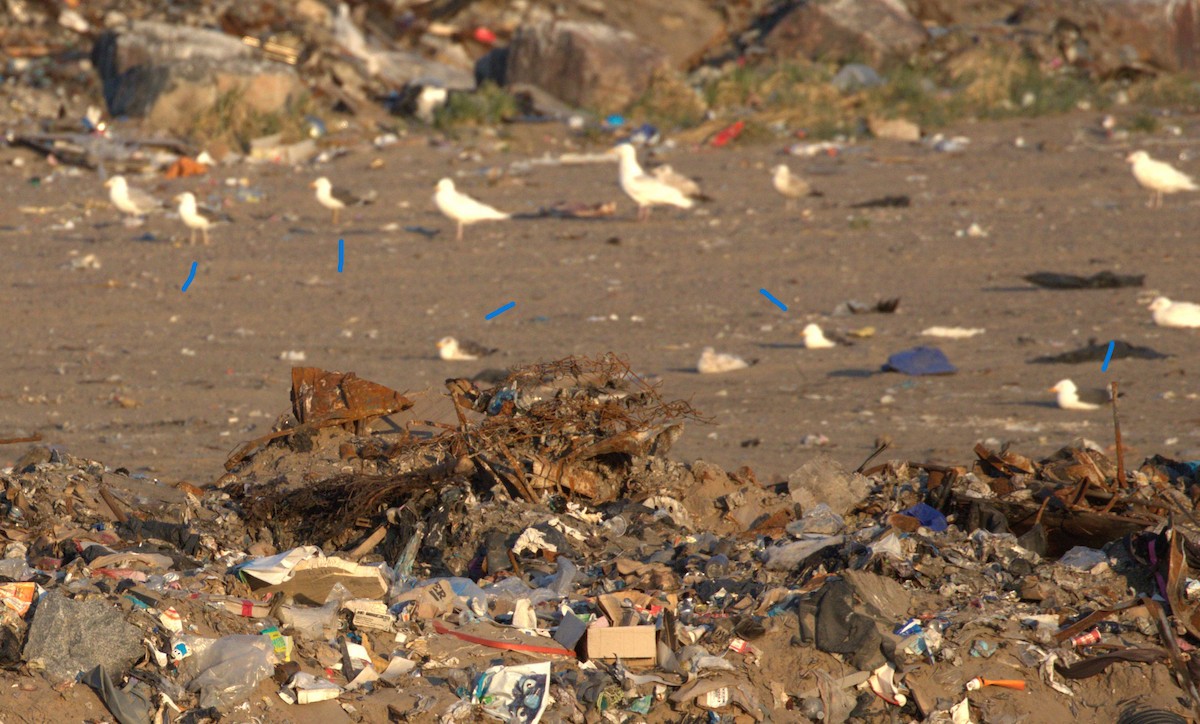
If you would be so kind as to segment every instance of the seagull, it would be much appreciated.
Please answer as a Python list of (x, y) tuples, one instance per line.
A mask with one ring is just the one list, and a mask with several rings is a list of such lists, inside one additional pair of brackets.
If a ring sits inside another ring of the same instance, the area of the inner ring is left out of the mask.
[(622, 143), (611, 150), (619, 158), (619, 186), (638, 206), (638, 220), (645, 220), (649, 215), (651, 207), (657, 205), (669, 205), (687, 209), (693, 206), (694, 202), (680, 190), (664, 181), (646, 174), (638, 163), (635, 149), (629, 143)]
[(1191, 177), (1181, 172), (1164, 162), (1153, 159), (1142, 149), (1129, 154), (1125, 161), (1131, 165), (1133, 174), (1139, 185), (1152, 191), (1152, 195), (1148, 207), (1162, 207), (1163, 195), (1184, 191), (1200, 190)]
[(208, 229), (212, 224), (210, 219), (199, 213), (195, 196), (190, 192), (185, 192), (173, 198), (179, 203), (178, 210), (181, 218), (185, 225), (189, 227), (190, 233), (189, 243), (194, 244), (197, 229), (202, 232), (203, 244), (209, 245)]
[(456, 190), (454, 183), (450, 178), (443, 178), (437, 183), (434, 201), (437, 207), (443, 214), (457, 223), (456, 240), (462, 241), (464, 226), (486, 220), (505, 220), (511, 218), (511, 215), (484, 204)]
[(1158, 326), (1182, 328), (1200, 328), (1200, 305), (1188, 302), (1173, 302), (1165, 297), (1161, 296), (1154, 299), (1148, 308), (1152, 311), (1153, 321)]
[(332, 212), (332, 223), (337, 225), (340, 211), (347, 206), (370, 203), (373, 199), (369, 198), (360, 198), (343, 188), (333, 186), (326, 177), (321, 177), (310, 183), (310, 188), (316, 189), (316, 198), (320, 204)]
[(1059, 408), (1066, 410), (1092, 410), (1099, 409), (1101, 405), (1107, 405), (1111, 400), (1111, 395), (1109, 391), (1101, 389), (1080, 391), (1072, 380), (1066, 379), (1060, 381), (1048, 391), (1057, 393), (1056, 401)]
[(132, 216), (142, 216), (163, 206), (160, 200), (145, 192), (129, 185), (123, 176), (117, 175), (105, 181), (104, 187), (109, 189), (109, 198), (113, 205), (121, 212)]
[(778, 193), (790, 200), (799, 198), (812, 194), (811, 185), (804, 179), (791, 173), (790, 169), (785, 165), (781, 164), (774, 167), (772, 179), (773, 186)]
[(809, 323), (802, 331), (804, 347), (808, 349), (817, 349), (832, 348), (840, 345), (850, 345), (848, 341), (835, 335), (832, 339), (826, 336), (822, 329), (815, 323)]
[(704, 347), (697, 365), (697, 371), (702, 374), (712, 374), (733, 371), (747, 368), (751, 365), (740, 357), (726, 353), (716, 353), (713, 347)]
[(439, 357), (444, 360), (457, 361), (475, 360), (496, 353), (498, 349), (485, 347), (477, 343), (467, 340), (460, 342), (452, 336), (448, 336), (441, 339), (437, 344)]

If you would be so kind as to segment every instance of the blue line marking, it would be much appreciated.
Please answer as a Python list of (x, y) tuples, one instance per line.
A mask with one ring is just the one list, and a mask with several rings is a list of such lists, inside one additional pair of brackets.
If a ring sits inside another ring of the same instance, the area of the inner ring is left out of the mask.
[(1110, 341), (1106, 355), (1102, 365), (1102, 372), (1106, 372), (1115, 349), (1115, 340)]
[(181, 291), (186, 293), (196, 274), (198, 262), (194, 261), (193, 260), (188, 277), (182, 286)]
[(490, 320), (499, 315), (514, 307), (516, 303), (515, 302), (510, 302), (485, 315), (485, 320)]
[(765, 296), (770, 301), (782, 310), (786, 312), (788, 309), (786, 305), (770, 293), (767, 289), (764, 288), (759, 290), (761, 294)]
[(344, 266), (344, 239), (338, 239), (338, 265), (337, 269), (338, 273), (342, 273)]

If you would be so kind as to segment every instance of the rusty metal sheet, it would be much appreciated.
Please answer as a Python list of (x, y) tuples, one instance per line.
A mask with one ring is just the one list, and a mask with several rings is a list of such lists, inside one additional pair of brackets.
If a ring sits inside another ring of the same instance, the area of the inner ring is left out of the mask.
[(388, 387), (360, 378), (353, 372), (344, 373), (327, 371), (311, 367), (294, 367), (292, 371), (292, 389), (291, 396), (294, 415), (301, 424), (319, 424), (341, 420), (363, 421), (408, 409), (413, 406), (411, 401)]

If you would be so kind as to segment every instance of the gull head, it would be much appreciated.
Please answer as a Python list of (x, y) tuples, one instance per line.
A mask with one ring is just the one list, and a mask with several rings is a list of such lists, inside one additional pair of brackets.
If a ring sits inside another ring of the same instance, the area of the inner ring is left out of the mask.
[(1143, 150), (1138, 150), (1129, 154), (1126, 158), (1126, 162), (1130, 164), (1136, 164), (1150, 159), (1149, 154)]
[(780, 164), (775, 166), (772, 170), (775, 178), (780, 179), (784, 179), (790, 174), (790, 170), (785, 164)]
[(453, 359), (457, 356), (459, 349), (457, 340), (451, 336), (447, 336), (438, 341), (437, 348), (439, 356), (443, 359), (449, 360)]
[(818, 338), (824, 335), (820, 327), (815, 323), (810, 323), (801, 331), (805, 338)]
[(1074, 382), (1069, 379), (1062, 379), (1047, 391), (1071, 396), (1077, 392), (1077, 388)]
[(455, 190), (455, 185), (452, 179), (448, 178), (443, 178), (437, 182), (436, 189), (439, 192), (450, 192)]
[(122, 175), (118, 175), (112, 177), (104, 182), (103, 186), (106, 188), (115, 189), (124, 189), (127, 185), (126, 181)]
[(331, 188), (331, 182), (325, 177), (320, 177), (309, 184), (309, 187), (315, 189), (319, 192), (323, 191), (327, 193)]
[(1155, 312), (1167, 309), (1172, 305), (1171, 301), (1167, 298), (1163, 296), (1156, 297), (1148, 307), (1149, 310)]

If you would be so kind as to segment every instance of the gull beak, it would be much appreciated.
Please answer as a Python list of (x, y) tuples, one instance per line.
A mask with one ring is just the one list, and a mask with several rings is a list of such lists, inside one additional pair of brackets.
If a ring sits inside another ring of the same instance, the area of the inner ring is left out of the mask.
[(316, 189), (317, 185), (315, 181), (308, 183), (308, 187), (312, 189)]
[(110, 188), (112, 184), (112, 179), (111, 179), (104, 181), (103, 186), (105, 188)]
[(1049, 390), (1046, 391), (1057, 393), (1059, 390), (1057, 385), (1047, 389)]

